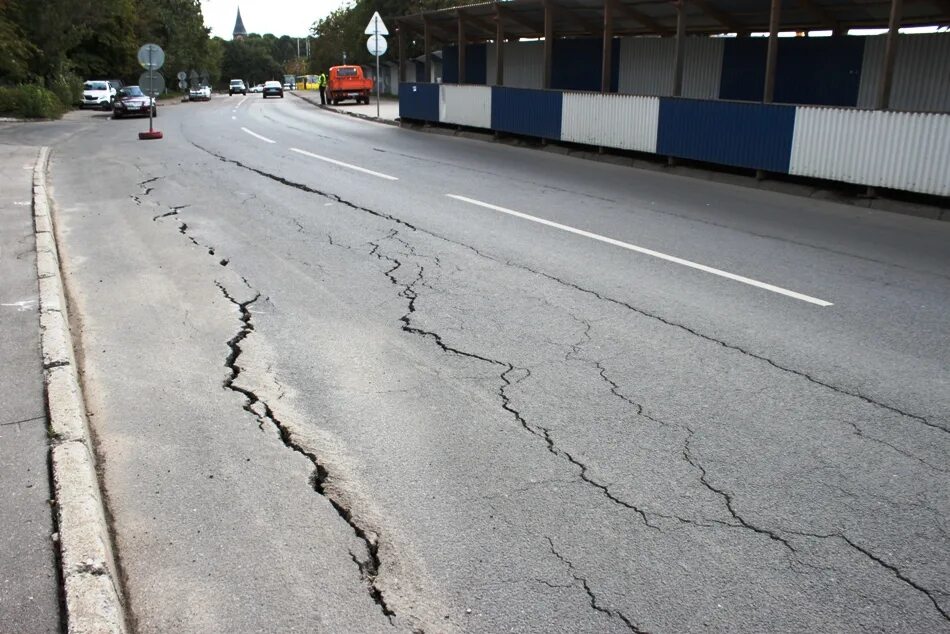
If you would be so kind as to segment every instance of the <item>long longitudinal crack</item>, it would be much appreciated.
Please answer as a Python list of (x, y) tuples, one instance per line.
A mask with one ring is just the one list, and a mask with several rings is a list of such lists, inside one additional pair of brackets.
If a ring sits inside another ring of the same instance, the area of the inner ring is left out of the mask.
[[(622, 308), (769, 365), (780, 371), (794, 375), (814, 384), (840, 394), (854, 398), (943, 432), (950, 433), (949, 429), (927, 418), (874, 399), (854, 390), (833, 385), (810, 375), (806, 372), (783, 365), (767, 357), (700, 332), (686, 325), (572, 282), (517, 262), (503, 260), (482, 252), (475, 247), (414, 225), (397, 217), (360, 206), (331, 193), (321, 191), (233, 160), (194, 144), (199, 149), (221, 160), (253, 172), (263, 177), (300, 190), (322, 196), (352, 209), (385, 219), (410, 230), (419, 232), (468, 250), (480, 257), (500, 264), (515, 267)], [(401, 319), (405, 332), (432, 339), (443, 351), (503, 367), (501, 375), (502, 383), (499, 392), (504, 408), (529, 432), (543, 439), (548, 445), (549, 451), (569, 460), (586, 474), (582, 464), (563, 452), (558, 453), (550, 437), (550, 432), (542, 427), (529, 424), (511, 404), (507, 389), (525, 377), (512, 381), (509, 375), (519, 369), (509, 363), (457, 349), (447, 344), (438, 333), (426, 331), (413, 326), (410, 315), (414, 312), (417, 295), (414, 286), (423, 279), (423, 268), (419, 268), (415, 280), (408, 285), (400, 283), (393, 273), (402, 266), (401, 262), (390, 258), (393, 265), (387, 274), (393, 284), (403, 288), (399, 294), (409, 301), (409, 310)], [(738, 525), (715, 521), (715, 523), (750, 530), (767, 537), (792, 553), (796, 552), (793, 546), (777, 532), (750, 523), (736, 511), (732, 494), (709, 483), (705, 469), (692, 453), (689, 443), (693, 431), (688, 429), (682, 457), (700, 472), (700, 480), (705, 487), (723, 499), (724, 505)], [(838, 537), (869, 558), (895, 573), (899, 578), (928, 596), (940, 613), (947, 619), (947, 613), (937, 603), (932, 593), (909, 579), (894, 566), (881, 559), (842, 535), (829, 535), (826, 537)], [(611, 392), (638, 408), (641, 416), (645, 415), (642, 406), (622, 395), (617, 384), (608, 379), (601, 364), (599, 371), (605, 382), (612, 383)], [(379, 248), (376, 244), (372, 253), (383, 259), (388, 257), (379, 253)], [(660, 424), (670, 424), (646, 416)], [(637, 509), (648, 525), (645, 514)]]
[(723, 347), (768, 364), (776, 369), (796, 376), (822, 387), (843, 395), (855, 398), (945, 433), (950, 433), (950, 429), (933, 421), (926, 417), (874, 399), (858, 391), (833, 385), (800, 370), (786, 366), (765, 356), (700, 332), (689, 326), (671, 320), (651, 311), (637, 307), (627, 302), (607, 296), (599, 292), (520, 263), (497, 258), (483, 252), (472, 246), (437, 233), (414, 225), (392, 215), (360, 206), (331, 193), (322, 191), (234, 160), (192, 143), (196, 148), (224, 162), (230, 163), (269, 179), (306, 192), (316, 194), (337, 202), (349, 208), (391, 221), (397, 224), (463, 248), (491, 261), (521, 269), (598, 299), (610, 303)]
[(238, 309), (241, 326), (239, 330), (227, 343), (229, 351), (224, 363), (229, 373), (222, 384), (225, 388), (241, 395), (244, 399), (243, 409), (254, 416), (261, 427), (269, 424), (276, 429), (284, 445), (307, 458), (315, 468), (309, 482), (316, 492), (327, 500), (337, 513), (350, 527), (357, 538), (363, 543), (369, 557), (361, 557), (351, 552), (351, 556), (368, 588), (371, 597), (392, 625), (395, 613), (387, 603), (381, 589), (376, 582), (381, 566), (378, 538), (375, 533), (365, 528), (353, 515), (350, 509), (328, 489), (329, 472), (314, 453), (297, 442), (288, 426), (276, 416), (271, 406), (254, 392), (237, 384), (241, 371), (239, 360), (242, 353), (242, 343), (254, 330), (251, 307), (262, 296), (257, 290), (252, 298), (243, 302), (233, 297), (222, 283), (215, 282), (224, 297)]
[(568, 572), (574, 580), (580, 583), (587, 595), (591, 608), (596, 611), (607, 615), (612, 618), (621, 620), (627, 628), (633, 632), (646, 634), (646, 630), (636, 624), (621, 611), (608, 608), (604, 606), (593, 591), (587, 579), (578, 574), (573, 563), (557, 551), (553, 541), (550, 537), (546, 537), (550, 548), (550, 552), (560, 561), (567, 566)]

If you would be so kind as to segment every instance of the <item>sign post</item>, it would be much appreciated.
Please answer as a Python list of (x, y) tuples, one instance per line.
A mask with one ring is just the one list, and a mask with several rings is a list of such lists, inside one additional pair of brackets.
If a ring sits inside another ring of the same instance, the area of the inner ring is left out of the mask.
[(148, 43), (140, 48), (137, 55), (139, 63), (146, 71), (140, 78), (140, 84), (151, 100), (149, 107), (149, 132), (139, 132), (139, 140), (159, 139), (163, 136), (161, 132), (153, 129), (153, 110), (155, 106), (155, 99), (164, 88), (164, 78), (156, 71), (164, 65), (165, 57), (163, 49), (156, 44)]
[(380, 66), (379, 57), (385, 53), (388, 47), (387, 41), (384, 36), (390, 34), (378, 11), (375, 11), (363, 34), (371, 35), (367, 41), (367, 47), (370, 53), (376, 57), (376, 75), (377, 119), (380, 119)]

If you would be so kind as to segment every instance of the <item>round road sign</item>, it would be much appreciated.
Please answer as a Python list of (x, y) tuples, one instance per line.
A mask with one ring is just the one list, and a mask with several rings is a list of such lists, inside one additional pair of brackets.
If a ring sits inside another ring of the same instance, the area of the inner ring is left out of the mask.
[(181, 80), (179, 81), (184, 81), (187, 77), (187, 73), (184, 71), (179, 71), (177, 74), (177, 79)]
[(139, 76), (139, 86), (144, 93), (152, 97), (158, 97), (165, 89), (165, 82), (163, 76), (159, 73), (155, 71), (146, 71)]
[(137, 58), (141, 66), (145, 69), (151, 71), (157, 70), (163, 66), (165, 58), (164, 50), (158, 44), (149, 43), (142, 46), (138, 51)]
[(371, 35), (367, 40), (367, 48), (370, 54), (376, 56), (382, 56), (388, 50), (388, 44), (384, 36), (380, 35)]

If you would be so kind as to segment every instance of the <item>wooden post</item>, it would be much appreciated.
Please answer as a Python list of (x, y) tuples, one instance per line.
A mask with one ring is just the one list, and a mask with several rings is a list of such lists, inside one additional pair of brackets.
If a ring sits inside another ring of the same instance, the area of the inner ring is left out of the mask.
[(465, 73), (466, 65), (466, 44), (464, 20), (462, 14), (457, 14), (458, 57), (457, 55), (458, 68), (457, 83), (464, 84), (466, 79)]
[(495, 18), (496, 22), (496, 78), (495, 85), (500, 86), (504, 86), (504, 46), (505, 36), (503, 20), (500, 9), (496, 6)]
[(877, 109), (887, 109), (890, 105), (890, 98), (895, 59), (897, 50), (900, 24), (902, 17), (902, 0), (891, 0), (891, 6), (888, 31), (885, 48), (885, 54), (876, 105)]
[(553, 12), (553, 8), (548, 2), (544, 2), (544, 47), (543, 52), (544, 58), (543, 62), (544, 66), (543, 83), (542, 87), (546, 89), (551, 88), (553, 60), (553, 41), (554, 37)]
[(613, 15), (615, 0), (604, 0), (603, 50), (601, 92), (607, 93), (611, 92), (613, 36)]
[(682, 86), (684, 57), (685, 35), (686, 22), (685, 11), (685, 0), (680, 0), (675, 3), (675, 7), (677, 12), (677, 20), (674, 59), (672, 97), (680, 97), (682, 94)]
[(771, 0), (771, 5), (770, 22), (766, 65), (765, 82), (763, 100), (764, 103), (772, 103), (774, 96), (774, 88), (777, 56), (778, 36), (778, 31), (780, 19), (781, 0)]
[(431, 35), (428, 20), (424, 20), (424, 64), (425, 82), (427, 83), (431, 82)]
[(404, 28), (400, 25), (397, 30), (398, 44), (398, 54), (399, 82), (401, 83), (406, 81), (406, 44), (407, 34)]

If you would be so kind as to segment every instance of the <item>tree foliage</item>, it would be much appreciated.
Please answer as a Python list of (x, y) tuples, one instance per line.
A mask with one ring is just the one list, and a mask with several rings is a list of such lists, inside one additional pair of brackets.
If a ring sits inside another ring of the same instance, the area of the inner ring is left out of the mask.
[(175, 72), (181, 68), (202, 68), (215, 62), (201, 11), (200, 0), (48, 0), (0, 0), (0, 83), (35, 82), (49, 84), (69, 76), (88, 78), (116, 78), (133, 83), (141, 71), (136, 60), (136, 50), (146, 42), (158, 43), (166, 52), (165, 72)]
[[(316, 40), (311, 44), (310, 68), (312, 72), (321, 72), (334, 65), (343, 64), (344, 52), (347, 63), (370, 64), (374, 59), (367, 50), (364, 29), (377, 10), (392, 31), (396, 18), (421, 12), (482, 2), (485, 0), (350, 0), (345, 4), (314, 24), (311, 31)], [(410, 38), (407, 42), (407, 51), (410, 56), (422, 54), (422, 44)]]

